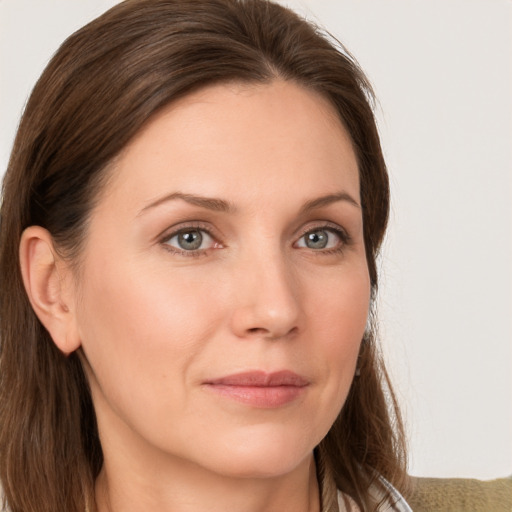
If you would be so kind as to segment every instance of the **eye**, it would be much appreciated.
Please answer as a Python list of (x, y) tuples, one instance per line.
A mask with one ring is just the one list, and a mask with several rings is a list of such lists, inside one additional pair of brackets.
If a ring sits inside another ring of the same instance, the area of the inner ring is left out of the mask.
[(320, 250), (341, 248), (345, 242), (345, 238), (342, 232), (332, 228), (323, 227), (308, 231), (300, 238), (296, 244), (297, 247), (302, 248), (306, 248), (314, 250)]
[(189, 252), (191, 253), (203, 251), (218, 246), (216, 242), (208, 232), (202, 229), (196, 228), (186, 228), (166, 238), (163, 243), (178, 252)]

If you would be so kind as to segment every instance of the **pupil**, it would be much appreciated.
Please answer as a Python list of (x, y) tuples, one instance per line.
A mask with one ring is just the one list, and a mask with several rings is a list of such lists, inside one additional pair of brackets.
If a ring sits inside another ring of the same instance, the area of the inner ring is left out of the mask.
[(197, 249), (201, 246), (202, 242), (202, 234), (198, 231), (191, 231), (187, 232), (179, 234), (178, 240), (180, 247), (187, 250), (193, 250)]

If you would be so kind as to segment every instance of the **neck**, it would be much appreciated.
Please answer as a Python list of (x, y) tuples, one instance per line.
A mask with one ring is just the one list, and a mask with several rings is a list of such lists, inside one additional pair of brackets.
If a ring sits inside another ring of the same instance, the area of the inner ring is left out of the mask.
[(107, 460), (96, 482), (96, 499), (99, 512), (139, 512), (145, 510), (157, 510), (161, 512), (224, 512), (228, 510), (244, 510), (244, 512), (279, 512), (283, 510), (293, 510), (297, 512), (320, 512), (320, 499), (314, 459), (312, 454), (290, 473), (273, 478), (243, 478), (229, 477), (212, 473), (183, 460), (177, 461), (175, 468), (168, 467), (166, 471), (161, 468), (156, 472), (151, 468), (145, 468), (141, 466), (117, 467)]

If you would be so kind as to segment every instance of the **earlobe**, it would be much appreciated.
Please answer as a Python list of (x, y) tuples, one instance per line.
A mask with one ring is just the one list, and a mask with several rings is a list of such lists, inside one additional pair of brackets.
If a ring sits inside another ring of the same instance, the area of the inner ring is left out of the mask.
[(71, 278), (70, 271), (65, 263), (56, 253), (51, 235), (47, 230), (39, 226), (31, 226), (23, 232), (20, 244), (20, 262), (23, 281), (31, 305), (39, 319), (48, 331), (57, 347), (67, 355), (80, 347), (80, 341), (76, 327), (76, 319), (72, 299)]

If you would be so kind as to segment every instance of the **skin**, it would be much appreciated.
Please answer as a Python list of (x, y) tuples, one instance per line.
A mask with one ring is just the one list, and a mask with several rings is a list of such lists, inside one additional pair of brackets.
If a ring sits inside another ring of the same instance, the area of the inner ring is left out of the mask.
[[(21, 247), (22, 268), (33, 306), (61, 350), (68, 353), (81, 347), (94, 401), (105, 462), (96, 487), (99, 512), (152, 510), (180, 512), (242, 510), (246, 511), (319, 511), (319, 494), (312, 452), (331, 426), (347, 397), (368, 315), (370, 288), (364, 245), (357, 161), (348, 135), (327, 100), (292, 83), (277, 81), (264, 85), (220, 85), (207, 88), (174, 103), (150, 121), (114, 162), (109, 180), (92, 213), (78, 278), (56, 255), (49, 234), (36, 227), (26, 230)], [(271, 407), (244, 403), (211, 390), (204, 382), (248, 370), (293, 371), (308, 382), (297, 396), (284, 404)], [(177, 232), (201, 233), (203, 243), (198, 250), (183, 249)], [(325, 237), (326, 247), (312, 247), (305, 234)], [(206, 203), (190, 197), (217, 199)]]

